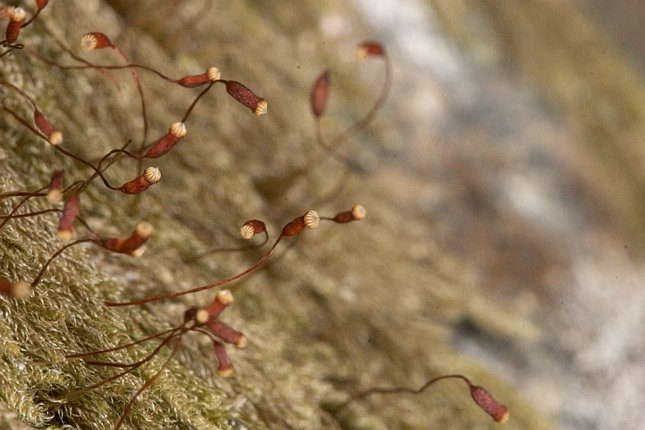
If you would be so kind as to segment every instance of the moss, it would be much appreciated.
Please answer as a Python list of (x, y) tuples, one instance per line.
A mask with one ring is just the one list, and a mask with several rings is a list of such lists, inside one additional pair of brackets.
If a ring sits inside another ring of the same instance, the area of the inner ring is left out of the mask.
[[(125, 235), (140, 218), (153, 223), (157, 231), (141, 260), (109, 255), (93, 247), (76, 247), (56, 259), (30, 299), (20, 302), (0, 296), (1, 321), (0, 400), (23, 423), (42, 428), (105, 428), (116, 422), (130, 396), (167, 356), (167, 351), (146, 368), (94, 390), (83, 390), (115, 371), (64, 358), (66, 354), (105, 348), (156, 332), (179, 321), (185, 306), (208, 303), (212, 291), (161, 304), (113, 310), (102, 305), (104, 299), (124, 299), (189, 288), (234, 273), (254, 262), (260, 251), (194, 258), (211, 248), (240, 245), (234, 235), (242, 221), (255, 217), (266, 219), (272, 233), (315, 203), (342, 176), (340, 167), (328, 159), (305, 178), (295, 175), (318, 149), (313, 143), (307, 96), (309, 85), (323, 63), (318, 53), (325, 39), (305, 23), (316, 23), (325, 12), (315, 1), (293, 3), (290, 9), (265, 6), (256, 9), (253, 2), (227, 2), (198, 15), (180, 2), (155, 1), (127, 2), (53, 2), (24, 37), (24, 44), (68, 62), (41, 24), (72, 46), (85, 31), (99, 30), (110, 35), (137, 62), (148, 64), (174, 76), (199, 72), (206, 66), (218, 65), (225, 76), (245, 83), (269, 100), (269, 115), (258, 119), (218, 90), (207, 96), (188, 123), (188, 137), (168, 156), (157, 161), (163, 173), (162, 181), (139, 198), (112, 193), (97, 185), (83, 195), (83, 215), (97, 230)], [(252, 342), (247, 350), (230, 352), (238, 373), (233, 379), (217, 379), (210, 345), (198, 337), (188, 341), (164, 375), (135, 403), (125, 422), (132, 428), (358, 428), (363, 419), (393, 428), (492, 428), (488, 418), (468, 401), (465, 389), (447, 384), (426, 398), (378, 399), (355, 408), (356, 419), (334, 417), (320, 406), (345, 392), (335, 381), (409, 385), (441, 373), (463, 372), (492, 390), (516, 412), (508, 428), (551, 428), (510, 388), (450, 348), (451, 323), (472, 313), (470, 280), (459, 263), (428, 241), (433, 230), (419, 219), (401, 220), (409, 213), (362, 176), (354, 176), (334, 200), (320, 205), (320, 211), (330, 215), (359, 201), (369, 207), (369, 222), (340, 226), (325, 224), (278, 252), (278, 257), (264, 270), (233, 286), (238, 301), (226, 313), (226, 321), (247, 333)], [(47, 67), (23, 51), (0, 62), (1, 77), (21, 84), (65, 132), (67, 148), (92, 158), (140, 136), (139, 106), (126, 72), (65, 71)], [(0, 190), (33, 188), (46, 182), (52, 166), (64, 165), (76, 180), (88, 173), (55, 155), (7, 116), (0, 116), (4, 157), (0, 162)], [(11, 222), (0, 232), (3, 277), (30, 280), (60, 243), (55, 237), (56, 215)], [(181, 90), (142, 72), (150, 116), (150, 137), (162, 134), (192, 100), (192, 91)], [(339, 81), (333, 102), (358, 115), (370, 91), (348, 76)], [(133, 176), (133, 165), (110, 168), (109, 178), (117, 184)], [(153, 346), (110, 354), (113, 360), (134, 361)], [(486, 298), (479, 298), (475, 312), (496, 314), (497, 310)], [(96, 52), (97, 62), (119, 62), (110, 52)], [(423, 241), (425, 265), (410, 252)], [(344, 2), (330, 2), (328, 8), (353, 13)], [(360, 24), (350, 30), (352, 42), (363, 37)], [(332, 115), (326, 124), (331, 130), (344, 122)], [(526, 322), (509, 311), (499, 318)], [(347, 67), (338, 58), (329, 65), (342, 71)], [(9, 429), (22, 426), (7, 415)], [(347, 48), (343, 44), (328, 49), (330, 53)]]

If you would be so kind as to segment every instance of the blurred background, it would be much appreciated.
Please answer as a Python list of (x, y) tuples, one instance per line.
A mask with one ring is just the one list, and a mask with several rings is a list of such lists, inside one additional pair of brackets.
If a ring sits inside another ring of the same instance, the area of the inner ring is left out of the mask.
[[(505, 2), (501, 1), (356, 1), (359, 6), (378, 38), (384, 41), (395, 61), (395, 83), (387, 114), (396, 118), (397, 132), (374, 171), (375, 179), (395, 197), (411, 204), (436, 226), (441, 245), (464, 259), (475, 274), (478, 288), (532, 317), (543, 330), (540, 341), (529, 346), (500, 339), (480, 324), (465, 318), (454, 341), (462, 351), (486, 362), (521, 389), (536, 406), (555, 419), (562, 429), (608, 429), (645, 428), (641, 394), (645, 388), (645, 263), (645, 99), (643, 27), (645, 8), (642, 2), (564, 1)], [(329, 21), (343, 22), (341, 15)]]

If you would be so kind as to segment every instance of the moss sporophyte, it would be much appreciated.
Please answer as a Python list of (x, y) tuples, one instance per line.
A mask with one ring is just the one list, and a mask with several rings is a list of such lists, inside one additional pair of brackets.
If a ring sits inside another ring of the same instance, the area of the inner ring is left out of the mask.
[[(102, 72), (128, 70), (137, 95), (142, 137), (138, 145), (128, 141), (103, 153), (84, 155), (93, 151), (90, 146), (83, 154), (75, 152), (67, 137), (65, 121), (54, 125), (39, 96), (30, 94), (18, 80), (0, 79), (3, 94), (2, 111), (15, 126), (24, 130), (31, 138), (20, 144), (35, 145), (38, 140), (45, 142), (53, 161), (35, 189), (0, 190), (0, 201), (8, 208), (0, 217), (0, 229), (11, 223), (24, 223), (36, 217), (57, 217), (55, 236), (60, 243), (52, 254), (36, 256), (44, 261), (30, 282), (23, 273), (0, 268), (0, 300), (11, 300), (20, 304), (37, 298), (47, 286), (48, 270), (64, 252), (78, 245), (93, 245), (111, 254), (138, 257), (155, 230), (150, 222), (141, 221), (132, 229), (116, 217), (101, 221), (101, 228), (93, 228), (93, 219), (84, 217), (83, 204), (89, 200), (96, 205), (102, 192), (127, 205), (157, 184), (153, 192), (164, 193), (160, 167), (141, 165), (146, 159), (172, 157), (173, 150), (191, 151), (191, 143), (186, 123), (192, 120), (198, 104), (216, 84), (222, 85), (227, 95), (257, 116), (268, 113), (268, 101), (237, 80), (223, 79), (220, 68), (209, 66), (201, 73), (174, 78), (150, 66), (131, 62), (128, 55), (106, 34), (94, 30), (80, 37), (80, 50), (91, 56), (98, 55), (99, 49), (118, 58), (119, 64), (93, 62), (74, 51), (65, 40), (60, 40), (43, 24), (42, 36), (51, 39), (59, 51), (45, 50), (36, 42), (21, 42), (33, 22), (45, 23), (48, 0), (35, 1), (35, 11), (30, 13), (19, 7), (0, 6), (0, 18), (7, 23), (0, 57), (25, 56), (45, 70), (55, 68), (65, 73), (90, 70)], [(118, 419), (112, 426), (117, 429), (124, 425), (132, 408), (146, 408), (135, 402), (164, 372), (178, 353), (188, 333), (200, 333), (212, 343), (217, 375), (228, 378), (234, 374), (233, 364), (227, 353), (226, 344), (242, 350), (248, 345), (247, 336), (220, 320), (221, 313), (234, 302), (232, 292), (223, 288), (265, 266), (281, 242), (296, 239), (305, 231), (317, 229), (321, 223), (345, 224), (366, 219), (367, 212), (364, 206), (357, 205), (330, 216), (322, 216), (315, 210), (309, 210), (285, 223), (271, 245), (255, 262), (232, 274), (203, 285), (137, 299), (106, 300), (103, 304), (109, 308), (120, 308), (170, 300), (207, 290), (217, 290), (213, 301), (204, 307), (192, 306), (185, 311), (183, 320), (179, 325), (112, 347), (84, 352), (68, 352), (66, 359), (72, 361), (82, 360), (87, 366), (117, 369), (115, 374), (65, 396), (74, 399), (113, 382), (117, 382), (144, 366), (156, 367), (123, 405)], [(321, 121), (326, 114), (331, 92), (331, 73), (327, 70), (314, 79), (310, 99), (310, 107), (315, 126), (314, 130), (320, 153), (301, 174), (307, 175), (325, 158), (337, 159), (348, 171), (354, 162), (340, 151), (352, 137), (369, 126), (386, 101), (391, 85), (391, 63), (384, 47), (378, 42), (368, 41), (357, 45), (359, 57), (381, 61), (385, 64), (383, 83), (377, 98), (365, 114), (331, 139), (325, 138)], [(148, 110), (139, 73), (183, 89), (202, 88), (185, 110), (182, 118), (157, 134), (157, 139), (148, 142)], [(472, 383), (464, 375), (443, 375), (430, 380), (419, 389), (373, 387), (353, 395), (337, 410), (376, 394), (420, 394), (436, 382), (450, 378), (465, 381), (474, 402), (497, 422), (505, 422), (509, 411), (483, 388)], [(241, 225), (240, 232), (242, 240), (251, 240), (258, 234), (265, 235), (261, 247), (270, 239), (266, 222), (252, 218)], [(137, 348), (146, 351), (144, 357), (131, 362), (99, 357)], [(122, 177), (118, 186), (109, 180), (120, 167), (132, 164), (137, 174)], [(122, 232), (122, 236), (101, 234), (102, 230)], [(157, 357), (165, 348), (171, 351), (160, 362)], [(146, 344), (157, 341), (157, 346), (148, 351)], [(65, 412), (59, 412), (61, 424), (65, 425)], [(230, 104), (226, 108), (237, 109), (240, 105)], [(97, 177), (104, 187), (95, 187)], [(172, 177), (172, 170), (164, 173)]]

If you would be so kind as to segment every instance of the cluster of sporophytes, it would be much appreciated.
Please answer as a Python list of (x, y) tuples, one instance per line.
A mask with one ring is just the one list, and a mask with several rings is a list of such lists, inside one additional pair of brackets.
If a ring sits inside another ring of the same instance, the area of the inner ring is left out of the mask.
[[(49, 166), (48, 180), (35, 189), (0, 189), (0, 201), (3, 211), (0, 215), (0, 228), (40, 217), (56, 217), (58, 248), (44, 259), (34, 277), (13, 276), (0, 267), (0, 300), (20, 302), (36, 299), (50, 268), (61, 254), (80, 244), (92, 244), (107, 253), (137, 257), (143, 254), (145, 244), (153, 236), (154, 226), (142, 219), (134, 226), (122, 226), (118, 219), (111, 220), (111, 231), (131, 231), (118, 238), (103, 234), (83, 214), (83, 200), (92, 198), (91, 189), (101, 187), (125, 199), (135, 199), (153, 186), (163, 188), (161, 169), (151, 161), (163, 157), (171, 157), (175, 146), (189, 140), (188, 125), (199, 103), (214, 87), (219, 86), (236, 101), (258, 117), (268, 112), (268, 101), (240, 82), (224, 78), (217, 67), (207, 66), (202, 73), (175, 77), (147, 65), (131, 62), (127, 54), (104, 33), (97, 31), (87, 32), (79, 38), (79, 49), (86, 52), (85, 56), (78, 54), (69, 41), (59, 40), (47, 28), (40, 13), (48, 7), (48, 1), (37, 0), (31, 13), (20, 7), (0, 5), (0, 17), (6, 24), (0, 59), (22, 55), (30, 56), (44, 66), (64, 71), (81, 70), (99, 71), (111, 79), (107, 72), (114, 70), (128, 70), (137, 95), (141, 120), (141, 138), (136, 142), (132, 140), (91, 157), (74, 152), (65, 140), (65, 124), (52, 124), (46, 109), (39, 105), (38, 94), (31, 94), (17, 82), (0, 78), (3, 95), (2, 111), (17, 127), (27, 129), (32, 139), (44, 142), (61, 161), (61, 166)], [(307, 230), (317, 229), (321, 222), (343, 224), (363, 220), (366, 216), (366, 208), (359, 204), (330, 216), (320, 216), (316, 210), (302, 207), (302, 213), (286, 223), (265, 252), (255, 262), (231, 275), (205, 284), (173, 292), (119, 301), (105, 300), (104, 307), (122, 308), (169, 300), (207, 290), (215, 291), (214, 299), (206, 306), (191, 306), (186, 309), (181, 324), (113, 347), (89, 351), (69, 351), (66, 360), (82, 360), (85, 365), (116, 369), (115, 373), (81, 390), (80, 395), (118, 381), (145, 366), (155, 367), (141, 386), (130, 396), (113, 428), (119, 429), (125, 422), (136, 401), (163, 373), (177, 354), (189, 333), (200, 333), (212, 342), (217, 376), (232, 377), (235, 368), (226, 350), (227, 345), (242, 350), (250, 344), (246, 335), (221, 320), (222, 313), (234, 300), (228, 285), (263, 267), (283, 241), (294, 239)], [(325, 116), (331, 86), (330, 71), (324, 71), (314, 80), (310, 97), (311, 114), (314, 119), (316, 140), (322, 149), (321, 156), (334, 158), (349, 171), (353, 163), (339, 149), (357, 133), (368, 127), (385, 102), (390, 88), (392, 66), (385, 49), (379, 42), (367, 41), (358, 45), (358, 54), (363, 58), (378, 60), (384, 64), (383, 85), (375, 101), (365, 114), (333, 139), (325, 139), (320, 120)], [(150, 140), (147, 100), (140, 80), (144, 74), (182, 88), (201, 89), (180, 117)], [(509, 412), (488, 391), (458, 373), (431, 378), (419, 390), (402, 387), (373, 387), (356, 393), (335, 409), (337, 413), (351, 403), (376, 395), (401, 394), (420, 394), (438, 381), (457, 378), (466, 384), (475, 403), (496, 422), (505, 422)], [(59, 59), (40, 51), (38, 45), (24, 46), (20, 37), (34, 23), (43, 25), (45, 35), (55, 41), (62, 54)], [(240, 235), (243, 240), (254, 240), (256, 235), (264, 236), (262, 241), (245, 249), (262, 247), (271, 241), (266, 224), (257, 218), (241, 222)], [(105, 358), (124, 349), (143, 347), (149, 342), (157, 342), (156, 346), (136, 361), (129, 362)], [(88, 60), (97, 50), (112, 50), (120, 61), (117, 65)], [(136, 173), (115, 183), (107, 173), (126, 164), (132, 165)], [(38, 210), (31, 210), (33, 201), (41, 202)], [(170, 350), (159, 364), (158, 355)], [(315, 169), (319, 160), (312, 160), (310, 169)], [(62, 169), (63, 161), (73, 169)]]

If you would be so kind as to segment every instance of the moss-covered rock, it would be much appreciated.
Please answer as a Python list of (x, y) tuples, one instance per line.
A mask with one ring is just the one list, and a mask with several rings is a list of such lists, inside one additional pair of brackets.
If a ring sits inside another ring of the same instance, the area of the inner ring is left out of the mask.
[[(358, 202), (368, 207), (368, 220), (343, 226), (326, 223), (281, 247), (266, 268), (231, 286), (237, 301), (224, 315), (227, 322), (249, 335), (249, 348), (231, 353), (237, 372), (231, 379), (217, 378), (211, 344), (196, 334), (186, 337), (184, 347), (160, 378), (134, 403), (124, 423), (131, 428), (346, 428), (488, 428), (496, 425), (471, 402), (462, 384), (444, 383), (423, 397), (375, 397), (337, 416), (327, 406), (362, 385), (421, 385), (427, 378), (446, 373), (463, 373), (489, 389), (513, 411), (507, 429), (552, 429), (507, 385), (451, 348), (452, 323), (469, 317), (499, 332), (529, 339), (537, 333), (528, 321), (480, 296), (461, 264), (431, 241), (433, 227), (371, 183), (369, 175), (343, 176), (343, 165), (323, 156), (315, 141), (307, 97), (310, 84), (324, 66), (337, 71), (331, 111), (323, 126), (332, 132), (352, 123), (369, 105), (375, 82), (363, 83), (342, 56), (366, 35), (357, 14), (345, 2), (294, 2), (279, 7), (257, 2), (52, 1), (32, 27), (25, 28), (21, 41), (27, 48), (1, 58), (0, 77), (27, 91), (50, 120), (65, 132), (65, 148), (92, 160), (129, 141), (140, 143), (142, 126), (139, 102), (128, 71), (68, 70), (44, 64), (36, 52), (65, 65), (75, 62), (57, 43), (57, 39), (77, 53), (80, 35), (93, 30), (108, 34), (132, 59), (176, 77), (197, 73), (214, 64), (226, 78), (243, 82), (269, 101), (269, 114), (257, 118), (217, 87), (203, 99), (187, 122), (188, 135), (169, 155), (154, 162), (164, 172), (161, 182), (137, 198), (108, 190), (97, 181), (82, 196), (82, 216), (100, 233), (111, 236), (127, 235), (140, 219), (152, 223), (156, 231), (142, 259), (111, 255), (94, 246), (72, 248), (56, 259), (28, 299), (21, 301), (0, 296), (0, 399), (8, 428), (21, 428), (19, 421), (38, 428), (111, 428), (131, 396), (162, 365), (168, 350), (134, 373), (93, 390), (85, 389), (118, 370), (66, 359), (65, 354), (109, 348), (178, 324), (186, 307), (207, 304), (214, 294), (210, 291), (160, 303), (126, 308), (105, 308), (103, 300), (124, 300), (195, 287), (241, 271), (259, 257), (262, 251), (208, 253), (209, 249), (241, 246), (235, 232), (247, 218), (264, 218), (274, 238), (282, 225), (312, 207), (329, 216)], [(1, 123), (0, 191), (42, 188), (54, 169), (66, 168), (68, 183), (88, 176), (87, 169), (57, 153), (5, 113)], [(0, 231), (1, 275), (12, 280), (31, 280), (62, 242), (56, 238), (57, 213), (9, 221)], [(197, 91), (179, 88), (140, 69), (148, 111), (150, 139), (164, 134), (169, 124), (181, 118)], [(351, 17), (348, 32), (330, 43), (321, 33), (319, 22), (340, 15)], [(118, 162), (105, 173), (112, 183), (121, 183), (137, 174), (136, 163)], [(2, 87), (3, 103), (27, 119), (31, 108), (20, 96)], [(135, 361), (154, 349), (153, 344), (107, 354), (109, 360)], [(122, 60), (109, 50), (80, 55), (100, 64), (119, 64)], [(45, 201), (33, 198), (23, 207), (30, 212), (47, 208)], [(378, 135), (351, 144), (366, 149), (378, 147)], [(396, 124), (381, 117), (375, 128), (396, 128)], [(16, 199), (4, 199), (1, 208), (6, 214)]]

